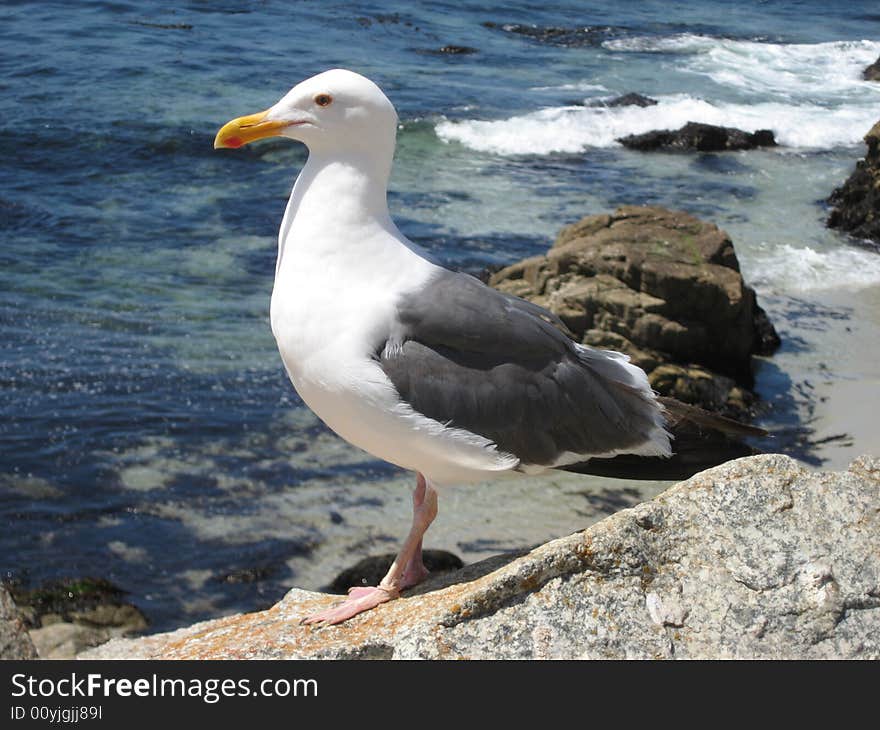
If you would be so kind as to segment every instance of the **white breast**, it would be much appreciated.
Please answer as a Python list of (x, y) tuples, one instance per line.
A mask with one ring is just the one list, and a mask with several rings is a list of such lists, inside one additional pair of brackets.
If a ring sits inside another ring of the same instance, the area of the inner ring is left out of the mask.
[(341, 246), (312, 241), (308, 255), (297, 255), (288, 247), (277, 270), (271, 308), (272, 328), (288, 374), (301, 398), (329, 427), (346, 440), (377, 457), (407, 469), (422, 472), (436, 484), (473, 482), (517, 466), (516, 458), (497, 452), (490, 441), (466, 431), (448, 428), (415, 412), (402, 402), (375, 358), (387, 339), (396, 316), (396, 300), (402, 294), (419, 288), (436, 268), (390, 236), (377, 232), (373, 238), (359, 242), (370, 255), (358, 255), (343, 261)]

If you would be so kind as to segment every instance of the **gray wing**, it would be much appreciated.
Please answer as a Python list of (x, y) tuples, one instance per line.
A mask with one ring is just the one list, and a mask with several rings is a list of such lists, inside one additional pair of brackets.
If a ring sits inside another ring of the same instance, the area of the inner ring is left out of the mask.
[(553, 465), (566, 451), (584, 456), (645, 451), (645, 447), (657, 443), (658, 429), (663, 438), (661, 409), (646, 382), (638, 383), (621, 357), (575, 345), (562, 322), (541, 307), (490, 288), (471, 276), (443, 270), (426, 287), (398, 302), (398, 323), (375, 355), (400, 397), (418, 412), (430, 418), (480, 435), (494, 442), (498, 448), (519, 458), (522, 465)]

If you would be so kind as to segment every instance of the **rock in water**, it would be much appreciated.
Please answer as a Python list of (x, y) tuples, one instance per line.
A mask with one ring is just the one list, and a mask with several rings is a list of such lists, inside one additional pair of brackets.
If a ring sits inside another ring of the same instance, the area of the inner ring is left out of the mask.
[(669, 489), (654, 500), (620, 512), (581, 532), (553, 541), (524, 554), (498, 556), (429, 582), (416, 591), (349, 622), (323, 631), (299, 626), (298, 619), (339, 598), (295, 589), (269, 611), (221, 618), (171, 633), (130, 640), (115, 640), (83, 655), (87, 658), (217, 659), (222, 658), (437, 658), (509, 659), (644, 658), (880, 659), (880, 554), (876, 548), (880, 525), (880, 459), (862, 457), (841, 473), (813, 472), (781, 454), (742, 458), (701, 473)]
[(868, 148), (865, 158), (857, 162), (855, 170), (842, 186), (834, 190), (827, 201), (835, 206), (826, 223), (830, 227), (840, 229), (858, 238), (865, 239), (880, 243), (880, 122), (877, 122), (864, 138)]
[(877, 61), (865, 68), (862, 74), (863, 79), (871, 81), (880, 81), (880, 57), (878, 57)]
[(613, 108), (627, 106), (637, 106), (643, 108), (656, 105), (660, 102), (654, 99), (635, 92), (631, 92), (612, 99), (606, 102), (601, 102), (599, 105)]
[(678, 130), (657, 130), (637, 135), (630, 135), (616, 140), (628, 148), (643, 151), (667, 150), (674, 151), (692, 151), (709, 152), (742, 150), (777, 145), (772, 130), (760, 130), (750, 133), (739, 129), (700, 123), (690, 122)]
[(439, 48), (423, 49), (418, 49), (417, 52), (428, 55), (445, 56), (456, 56), (473, 55), (480, 51), (476, 48), (450, 44)]
[(126, 592), (104, 579), (87, 577), (54, 581), (35, 589), (13, 588), (20, 610), (26, 613), (31, 628), (30, 637), (41, 659), (70, 659), (84, 649), (102, 644), (112, 637), (131, 635), (148, 627), (148, 622), (139, 609), (120, 600)]
[(615, 35), (615, 29), (605, 26), (584, 26), (574, 27), (540, 26), (532, 24), (508, 23), (498, 23), (490, 21), (481, 23), (484, 28), (495, 29), (529, 38), (537, 42), (566, 47), (599, 46), (606, 40)]
[(27, 629), (10, 594), (4, 586), (0, 584), (0, 660), (37, 659), (37, 653), (33, 643), (27, 632)]
[(739, 418), (747, 417), (751, 400), (751, 356), (773, 352), (780, 340), (756, 301), (755, 292), (743, 282), (732, 241), (725, 232), (688, 214), (656, 207), (624, 206), (612, 214), (591, 215), (563, 229), (546, 255), (526, 259), (494, 273), (489, 282), (500, 290), (523, 297), (550, 309), (563, 320), (578, 340), (590, 345), (624, 352), (648, 373), (652, 386), (663, 395)]
[(438, 51), (437, 53), (449, 55), (470, 55), (478, 52), (478, 49), (472, 47), (456, 45), (447, 45), (442, 47)]

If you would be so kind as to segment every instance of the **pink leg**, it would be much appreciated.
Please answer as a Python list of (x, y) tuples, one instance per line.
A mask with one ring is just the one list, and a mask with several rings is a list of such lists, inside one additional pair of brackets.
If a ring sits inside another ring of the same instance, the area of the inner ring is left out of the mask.
[(437, 515), (437, 493), (426, 481), (422, 474), (418, 474), (417, 485), (413, 495), (413, 522), (407, 538), (385, 577), (377, 587), (355, 587), (349, 590), (349, 595), (343, 603), (304, 619), (303, 624), (337, 624), (399, 596), (401, 590), (416, 584), (428, 574), (423, 564), (421, 552), (423, 535)]
[[(420, 537), (413, 555), (406, 564), (401, 581), (400, 591), (413, 586), (423, 581), (429, 573), (423, 562), (422, 551), (422, 539)], [(413, 505), (413, 520), (416, 522), (418, 509), (423, 506), (427, 491), (427, 484), (423, 475), (418, 474), (416, 487), (412, 495)], [(434, 498), (436, 502), (436, 492)], [(436, 515), (436, 505), (434, 510)]]

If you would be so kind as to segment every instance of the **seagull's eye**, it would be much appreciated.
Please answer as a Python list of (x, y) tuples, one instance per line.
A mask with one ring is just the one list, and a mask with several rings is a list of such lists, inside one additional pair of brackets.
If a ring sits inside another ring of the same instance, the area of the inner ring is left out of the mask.
[(314, 99), (316, 104), (321, 107), (327, 107), (332, 103), (333, 99), (331, 95), (327, 94), (318, 94)]

